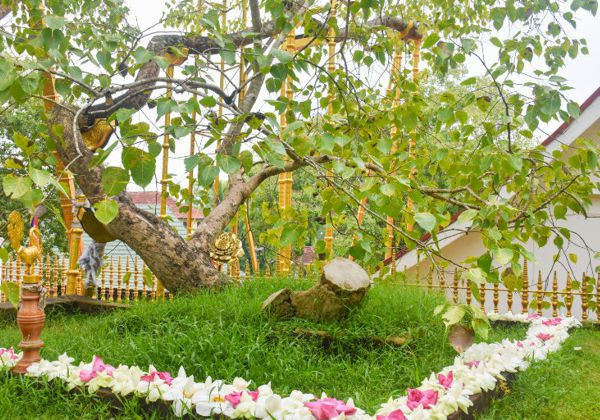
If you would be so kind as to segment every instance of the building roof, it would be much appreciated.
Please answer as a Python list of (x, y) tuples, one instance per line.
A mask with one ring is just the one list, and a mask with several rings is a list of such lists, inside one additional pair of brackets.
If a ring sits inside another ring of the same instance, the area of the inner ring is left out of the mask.
[[(158, 191), (138, 191), (134, 192), (127, 192), (128, 195), (136, 206), (145, 205), (153, 206), (159, 209), (161, 198), (161, 193)], [(167, 207), (175, 218), (182, 220), (187, 220), (187, 212), (180, 212), (179, 207), (175, 199), (169, 196), (167, 199)], [(195, 220), (202, 219), (203, 215), (201, 211), (193, 207), (192, 212), (192, 219)]]
[[(564, 122), (540, 144), (547, 148), (552, 148), (556, 140), (565, 134), (570, 127), (572, 126), (576, 119), (570, 118), (568, 121)], [(580, 105), (580, 114), (582, 114), (596, 102), (600, 97), (600, 86)], [(404, 247), (397, 252), (394, 260), (398, 260), (411, 251), (408, 247)], [(461, 209), (452, 216), (449, 226), (456, 222), (459, 216), (465, 209)], [(419, 240), (421, 243), (431, 240), (431, 233), (424, 233)], [(384, 265), (388, 265), (392, 262), (392, 258), (390, 257), (384, 260)], [(571, 140), (575, 140), (579, 136), (575, 135)]]

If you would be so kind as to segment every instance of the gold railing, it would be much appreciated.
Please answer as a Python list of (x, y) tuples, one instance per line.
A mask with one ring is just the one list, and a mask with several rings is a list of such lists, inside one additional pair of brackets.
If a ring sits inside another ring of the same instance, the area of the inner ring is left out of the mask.
[[(125, 303), (129, 301), (145, 299), (155, 301), (173, 297), (168, 291), (159, 287), (157, 278), (138, 257), (106, 257), (97, 278), (100, 286), (96, 287), (92, 297), (104, 301)], [(43, 285), (49, 298), (55, 298), (67, 294), (68, 255), (46, 255), (37, 262), (36, 273), (42, 277)], [(7, 282), (12, 282), (20, 285), (23, 279), (24, 265), (19, 258), (11, 255), (5, 263), (0, 262), (0, 284)], [(302, 277), (313, 274), (315, 268), (312, 264), (301, 268), (296, 264), (291, 264), (290, 277)], [(232, 272), (232, 264), (228, 268), (228, 274), (238, 280), (251, 278), (247, 263), (241, 273)], [(75, 294), (84, 295), (86, 291), (84, 285), (83, 274), (80, 270), (76, 283)], [(268, 265), (254, 277), (271, 277), (271, 269)], [(7, 296), (0, 290), (0, 303), (7, 303)]]
[[(119, 257), (106, 258), (98, 276), (99, 286), (95, 288), (92, 297), (103, 301), (124, 302), (143, 299), (154, 300), (162, 300), (172, 297), (167, 290), (159, 287), (157, 279), (139, 258)], [(56, 255), (52, 256), (46, 255), (36, 264), (36, 273), (41, 275), (44, 287), (49, 298), (55, 298), (67, 294), (66, 290), (68, 266), (68, 257)], [(11, 256), (5, 263), (0, 262), (0, 284), (7, 282), (13, 282), (20, 285), (23, 279), (24, 265), (19, 259)], [(76, 284), (76, 294), (85, 295), (83, 276), (80, 270)], [(0, 302), (5, 303), (8, 299), (0, 290)]]
[(600, 300), (600, 275), (592, 277), (584, 273), (578, 276), (578, 280), (574, 280), (568, 272), (561, 273), (557, 271), (545, 274), (539, 271), (531, 276), (525, 263), (522, 275), (517, 280), (515, 289), (511, 290), (501, 284), (482, 283), (475, 286), (459, 270), (449, 271), (439, 271), (431, 270), (425, 275), (406, 276), (400, 283), (402, 285), (421, 288), (430, 291), (442, 292), (446, 298), (455, 303), (477, 304), (486, 311), (492, 311), (502, 313), (509, 311), (516, 313), (533, 313), (546, 316), (557, 316), (561, 315), (574, 316), (584, 322), (600, 323), (597, 304)]

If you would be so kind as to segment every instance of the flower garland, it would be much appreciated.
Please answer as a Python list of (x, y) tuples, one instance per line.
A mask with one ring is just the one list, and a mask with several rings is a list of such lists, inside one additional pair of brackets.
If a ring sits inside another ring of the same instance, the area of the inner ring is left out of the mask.
[[(526, 369), (531, 361), (545, 359), (550, 352), (556, 351), (567, 337), (569, 328), (581, 326), (575, 318), (543, 318), (536, 315), (513, 314), (509, 312), (503, 315), (489, 314), (489, 319), (530, 323), (525, 340), (510, 341), (506, 339), (497, 343), (477, 343), (455, 359), (453, 364), (424, 380), (419, 388), (407, 389), (407, 395), (390, 400), (383, 404), (373, 417), (355, 406), (351, 398), (346, 402), (328, 397), (324, 394), (318, 399), (313, 395), (295, 391), (285, 397), (273, 393), (270, 383), (250, 391), (250, 383), (238, 377), (230, 384), (209, 377), (203, 382), (197, 382), (181, 368), (174, 378), (167, 372), (158, 371), (151, 365), (146, 372), (136, 366), (113, 366), (105, 363), (100, 357), (94, 356), (90, 363), (73, 364), (74, 359), (64, 354), (55, 361), (42, 360), (30, 366), (27, 374), (32, 377), (41, 377), (50, 381), (57, 379), (66, 382), (68, 389), (78, 388), (85, 389), (92, 393), (100, 389), (107, 389), (119, 396), (135, 395), (149, 402), (164, 401), (171, 403), (174, 412), (178, 417), (190, 412), (206, 417), (221, 415), (231, 418), (246, 417), (283, 419), (287, 418), (324, 420), (349, 418), (354, 419), (398, 420), (409, 419), (444, 419), (458, 410), (466, 411), (473, 403), (470, 396), (494, 389), (498, 380), (502, 380), (504, 372), (514, 372)], [(22, 356), (11, 349), (0, 348), (0, 369), (11, 369)]]

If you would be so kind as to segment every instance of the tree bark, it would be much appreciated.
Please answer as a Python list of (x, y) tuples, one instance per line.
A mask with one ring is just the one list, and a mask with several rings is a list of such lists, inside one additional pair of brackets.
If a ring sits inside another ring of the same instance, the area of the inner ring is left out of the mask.
[[(226, 282), (226, 278), (219, 273), (213, 265), (209, 253), (208, 242), (191, 244), (187, 242), (157, 216), (139, 208), (132, 203), (125, 191), (113, 198), (119, 203), (119, 211), (117, 217), (107, 225), (108, 231), (116, 238), (124, 242), (136, 252), (169, 291), (175, 293), (205, 287), (218, 286)], [(89, 164), (93, 155), (83, 144), (80, 133), (72, 131), (75, 112), (64, 107), (56, 107), (51, 117), (52, 126), (62, 127), (62, 137), (54, 136), (60, 158), (67, 164), (73, 173), (77, 183), (92, 205), (105, 198), (101, 182), (102, 168), (97, 166), (89, 168)], [(210, 235), (216, 236), (220, 231)], [(214, 228), (220, 229), (222, 224)], [(79, 147), (78, 153), (76, 143)]]

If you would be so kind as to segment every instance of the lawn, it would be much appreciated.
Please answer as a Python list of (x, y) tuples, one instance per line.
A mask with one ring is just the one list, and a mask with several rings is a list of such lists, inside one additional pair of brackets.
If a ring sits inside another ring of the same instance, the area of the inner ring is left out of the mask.
[(480, 420), (513, 419), (541, 420), (566, 419), (573, 420), (578, 419), (585, 420), (600, 419), (600, 330), (596, 327), (587, 327), (573, 330), (571, 335), (558, 352), (550, 354), (547, 360), (533, 364), (528, 370), (519, 373), (511, 388), (511, 393), (499, 400), (492, 403), (491, 407), (485, 414), (480, 416)]
[[(108, 363), (146, 366), (151, 363), (159, 369), (174, 372), (183, 365), (188, 373), (202, 379), (206, 376), (228, 380), (238, 376), (254, 381), (258, 385), (271, 381), (275, 392), (286, 394), (295, 389), (319, 394), (323, 391), (329, 395), (344, 399), (352, 397), (357, 405), (372, 412), (391, 396), (402, 394), (407, 387), (417, 386), (425, 376), (451, 363), (456, 354), (447, 343), (445, 330), (440, 320), (432, 315), (434, 307), (443, 301), (443, 297), (411, 288), (407, 289), (393, 285), (379, 284), (372, 288), (364, 304), (343, 322), (320, 324), (300, 320), (282, 321), (269, 318), (260, 313), (261, 302), (272, 292), (282, 287), (304, 288), (310, 285), (309, 280), (295, 281), (270, 279), (253, 281), (218, 292), (205, 291), (163, 303), (141, 303), (130, 309), (102, 315), (74, 315), (55, 310), (49, 314), (43, 337), (46, 343), (42, 356), (51, 360), (64, 352), (78, 360), (89, 361), (94, 354), (100, 355)], [(60, 385), (49, 385), (25, 378), (15, 378), (0, 374), (0, 411), (4, 418), (30, 417), (57, 418), (71, 412), (82, 418), (102, 418), (110, 416), (108, 404), (94, 397), (57, 392)], [(7, 347), (18, 343), (20, 335), (13, 322), (1, 321), (0, 346)], [(489, 341), (523, 336), (527, 326), (495, 327)], [(297, 328), (326, 331), (335, 338), (325, 347), (321, 339), (299, 337), (293, 332)], [(381, 345), (371, 338), (402, 337), (409, 339), (404, 346)], [(143, 412), (133, 399), (120, 414), (123, 418), (133, 418)]]

